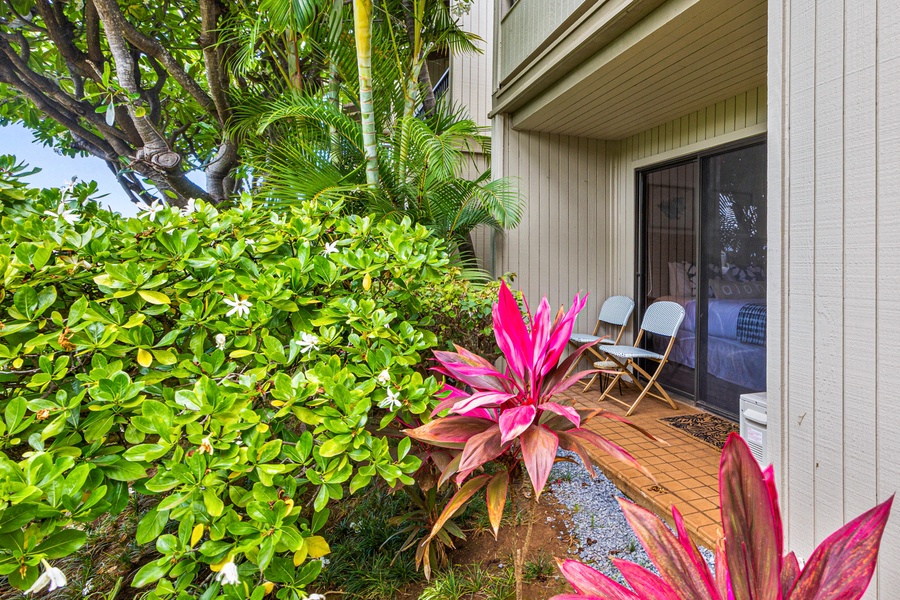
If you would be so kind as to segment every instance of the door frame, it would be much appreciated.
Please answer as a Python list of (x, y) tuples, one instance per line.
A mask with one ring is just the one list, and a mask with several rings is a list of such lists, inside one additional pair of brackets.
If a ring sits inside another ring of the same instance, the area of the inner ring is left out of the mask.
[[(637, 336), (647, 304), (643, 286), (647, 269), (645, 246), (646, 214), (643, 208), (645, 175), (656, 171), (696, 162), (694, 178), (694, 220), (695, 242), (694, 254), (698, 265), (703, 254), (703, 237), (700, 227), (704, 221), (705, 211), (701, 197), (703, 176), (702, 169), (703, 159), (710, 157), (767, 143), (767, 133), (761, 133), (683, 154), (657, 162), (634, 168), (635, 238), (634, 258), (635, 270), (633, 285), (637, 318), (633, 320), (633, 336)], [(706, 312), (708, 305), (708, 286), (700, 285), (701, 270), (698, 266), (697, 314), (695, 320), (694, 393), (690, 394), (682, 390), (674, 389), (679, 395), (689, 398), (706, 410), (732, 419), (737, 415), (725, 413), (706, 403), (701, 399), (706, 393), (706, 383), (701, 374), (707, 371), (707, 359), (706, 342), (708, 335), (708, 324)]]

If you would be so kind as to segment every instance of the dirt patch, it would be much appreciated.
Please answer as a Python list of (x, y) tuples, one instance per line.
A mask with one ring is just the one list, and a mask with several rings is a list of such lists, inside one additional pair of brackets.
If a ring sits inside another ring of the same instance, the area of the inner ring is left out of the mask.
[[(533, 526), (531, 547), (526, 558), (526, 581), (524, 595), (527, 600), (544, 600), (556, 594), (571, 593), (572, 589), (560, 575), (554, 558), (567, 558), (576, 545), (567, 529), (568, 511), (549, 493), (544, 493), (537, 509)], [(512, 568), (515, 550), (524, 542), (527, 530), (526, 510), (519, 510), (519, 520), (511, 516), (505, 520), (496, 541), (489, 530), (467, 531), (467, 539), (458, 545), (451, 555), (452, 566), (464, 573), (466, 568), (475, 565), (492, 575), (501, 577)], [(405, 600), (417, 600), (428, 586), (428, 582), (417, 582), (402, 590), (396, 597)], [(498, 596), (496, 591), (465, 594), (465, 600), (500, 600), (504, 598), (511, 600), (515, 598), (513, 586), (508, 596)], [(441, 573), (436, 573), (433, 578), (439, 577)]]

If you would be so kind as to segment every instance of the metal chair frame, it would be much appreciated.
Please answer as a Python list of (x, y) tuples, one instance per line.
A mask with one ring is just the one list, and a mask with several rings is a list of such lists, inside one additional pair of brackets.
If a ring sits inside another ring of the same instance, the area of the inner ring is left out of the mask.
[[(670, 407), (677, 410), (677, 405), (657, 380), (670, 354), (675, 342), (677, 333), (684, 318), (685, 311), (681, 305), (674, 302), (661, 301), (653, 304), (649, 307), (641, 324), (641, 328), (633, 346), (608, 346), (603, 348), (604, 355), (618, 365), (614, 376), (606, 387), (599, 400), (603, 401), (607, 399), (614, 401), (628, 408), (626, 416), (630, 416), (635, 410), (640, 402), (647, 396), (666, 402)], [(636, 400), (630, 403), (611, 395), (612, 389), (625, 375), (629, 376), (640, 391)], [(660, 354), (638, 347), (646, 332), (670, 338), (664, 352)], [(635, 361), (642, 358), (656, 362), (657, 366), (652, 376)], [(601, 373), (597, 373), (584, 388), (584, 392), (588, 391)], [(637, 377), (638, 373), (648, 381), (642, 386)], [(653, 393), (654, 388), (660, 393)]]
[[(621, 341), (634, 308), (634, 301), (626, 296), (611, 296), (605, 300), (602, 306), (594, 329), (590, 335), (581, 335), (579, 342), (576, 338), (581, 334), (573, 334), (570, 338), (569, 343), (577, 347), (594, 340), (598, 338), (601, 325), (605, 324), (620, 326), (615, 340), (604, 339), (599, 342), (601, 346), (617, 345)], [(592, 346), (586, 351), (594, 355), (599, 362), (607, 360), (603, 351), (596, 346)], [(565, 376), (570, 375), (577, 365), (573, 364)]]

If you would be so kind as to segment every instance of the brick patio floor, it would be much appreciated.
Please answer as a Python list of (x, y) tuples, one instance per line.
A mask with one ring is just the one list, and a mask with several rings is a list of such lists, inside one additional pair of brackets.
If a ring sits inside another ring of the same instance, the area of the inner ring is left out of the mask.
[[(720, 450), (660, 421), (664, 417), (703, 412), (687, 403), (676, 401), (680, 408), (676, 411), (664, 403), (648, 397), (644, 399), (629, 420), (670, 444), (666, 446), (656, 443), (624, 424), (598, 417), (591, 420), (586, 426), (623, 447), (655, 476), (656, 483), (637, 470), (598, 451), (592, 454), (596, 464), (626, 495), (639, 504), (663, 517), (671, 524), (671, 504), (676, 505), (684, 517), (686, 525), (697, 543), (714, 550), (721, 529), (717, 480)], [(580, 392), (584, 385), (575, 385), (562, 395), (567, 397), (576, 408), (595, 409), (599, 407), (624, 417), (626, 409), (617, 403), (609, 401), (599, 402), (600, 388), (599, 382), (585, 394)], [(632, 388), (623, 388), (623, 399), (634, 399), (636, 395)]]

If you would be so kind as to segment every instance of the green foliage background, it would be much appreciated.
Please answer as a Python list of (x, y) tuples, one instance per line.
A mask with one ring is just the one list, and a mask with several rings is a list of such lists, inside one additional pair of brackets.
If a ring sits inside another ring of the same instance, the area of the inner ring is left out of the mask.
[[(122, 511), (133, 494), (155, 496), (159, 503), (143, 517), (136, 532), (139, 544), (155, 540), (158, 557), (135, 574), (133, 585), (151, 590), (147, 598), (261, 598), (274, 581), (278, 598), (302, 598), (319, 573), (329, 543), (319, 534), (329, 518), (329, 503), (379, 481), (392, 487), (410, 483), (421, 462), (396, 428), (413, 424), (433, 407), (438, 384), (424, 369), (423, 353), (438, 344), (434, 330), (449, 333), (454, 320), (433, 319), (434, 307), (471, 295), (468, 285), (451, 266), (445, 246), (421, 226), (342, 213), (341, 201), (308, 203), (274, 211), (248, 198), (226, 211), (198, 201), (193, 213), (168, 207), (150, 217), (125, 219), (86, 199), (95, 189), (85, 184), (70, 190), (30, 190), (16, 179), (22, 170), (10, 156), (0, 160), (0, 463), (0, 571), (13, 586), (25, 589), (37, 579), (41, 559), (57, 559), (75, 552), (85, 542), (84, 523)], [(490, 316), (477, 294), (459, 310), (466, 327)], [(220, 586), (211, 570), (229, 561), (237, 562), (242, 584)], [(232, 310), (235, 300), (250, 302), (249, 315)], [(56, 215), (66, 209), (79, 216), (73, 224)]]

